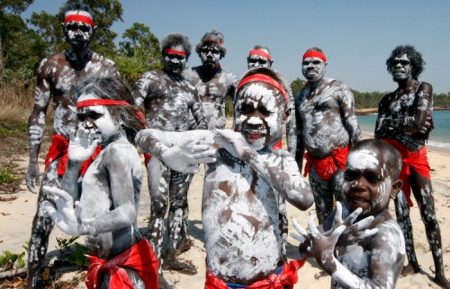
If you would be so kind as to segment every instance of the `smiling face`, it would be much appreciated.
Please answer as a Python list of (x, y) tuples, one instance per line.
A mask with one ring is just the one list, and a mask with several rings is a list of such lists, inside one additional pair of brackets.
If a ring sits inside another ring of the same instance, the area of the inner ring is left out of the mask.
[(206, 44), (201, 47), (199, 55), (203, 66), (211, 68), (214, 68), (219, 62), (221, 58), (220, 48), (219, 48), (217, 44), (216, 44), (212, 42)]
[(92, 16), (88, 12), (84, 11), (80, 11), (68, 11), (65, 15), (65, 19), (63, 24), (63, 28), (66, 39), (71, 46), (75, 50), (81, 50), (86, 48), (90, 42), (92, 37), (94, 33), (95, 28), (93, 24)]
[[(109, 111), (105, 106), (99, 105), (94, 105), (92, 106), (85, 107), (77, 109), (77, 114), (80, 127), (81, 126), (88, 130), (93, 130), (101, 136), (101, 143), (105, 143), (113, 137), (119, 134), (120, 128), (116, 123), (112, 117)], [(92, 99), (99, 99), (95, 94), (91, 93), (81, 94), (78, 101), (82, 101)]]
[(184, 69), (187, 62), (187, 52), (186, 52), (181, 44), (177, 45), (175, 45), (170, 47), (169, 51), (164, 52), (164, 59), (163, 57), (165, 71), (173, 75), (180, 75)]
[(383, 159), (382, 153), (377, 149), (372, 149), (362, 148), (350, 152), (347, 162), (347, 168), (344, 177), (344, 187), (343, 185), (344, 194), (352, 212), (360, 206), (363, 210), (362, 216), (365, 216), (377, 213), (386, 208), (393, 190), (393, 183), (385, 161)]
[(317, 82), (323, 79), (325, 75), (327, 63), (324, 62), (321, 58), (317, 57), (308, 57), (303, 59), (302, 66), (302, 73), (307, 80), (313, 82)]
[(239, 92), (237, 96), (237, 101), (235, 109), (235, 128), (240, 131), (250, 145), (256, 150), (260, 150), (266, 147), (274, 145), (281, 138), (282, 130), (282, 125), (286, 119), (284, 113), (286, 105), (279, 92), (274, 88), (264, 83), (258, 82), (253, 82), (244, 86)]
[(391, 72), (393, 77), (394, 81), (399, 81), (408, 80), (412, 79), (412, 66), (410, 60), (407, 55), (408, 54), (403, 54), (403, 55), (395, 57), (392, 61), (392, 65), (390, 69)]

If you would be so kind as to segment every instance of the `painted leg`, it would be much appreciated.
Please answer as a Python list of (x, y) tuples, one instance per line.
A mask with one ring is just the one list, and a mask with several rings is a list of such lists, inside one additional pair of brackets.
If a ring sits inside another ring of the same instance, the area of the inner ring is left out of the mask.
[(58, 161), (54, 161), (49, 167), (44, 174), (41, 188), (39, 194), (37, 205), (37, 211), (34, 217), (32, 225), (31, 236), (29, 243), (27, 265), (28, 269), (27, 284), (28, 288), (43, 288), (41, 277), (42, 266), (45, 264), (45, 256), (47, 252), (49, 236), (53, 228), (54, 224), (51, 218), (40, 210), (40, 206), (42, 202), (48, 199), (42, 188), (44, 185), (57, 187), (61, 187), (61, 178), (58, 176), (57, 171)]
[(335, 200), (341, 202), (341, 203), (346, 200), (345, 199), (343, 192), (343, 191), (344, 171), (343, 171), (339, 169), (338, 170), (333, 176), (331, 182), (331, 186)]
[(431, 181), (424, 178), (411, 169), (410, 181), (412, 190), (414, 194), (415, 198), (418, 203), (422, 219), (426, 229), (426, 233), (432, 254), (435, 266), (435, 277), (434, 281), (443, 288), (450, 288), (450, 283), (445, 276), (443, 261), (443, 257), (442, 244), (440, 230), (435, 210)]
[(198, 273), (194, 265), (189, 263), (182, 263), (176, 259), (177, 249), (183, 239), (189, 240), (186, 229), (186, 225), (183, 225), (183, 221), (187, 222), (188, 205), (187, 198), (187, 194), (192, 176), (173, 171), (171, 171), (171, 179), (169, 189), (170, 200), (169, 217), (169, 229), (168, 252), (167, 257), (165, 258), (162, 268), (167, 269), (176, 270), (186, 274), (192, 275)]
[(164, 219), (168, 205), (168, 188), (170, 173), (169, 168), (164, 165), (156, 158), (151, 158), (147, 168), (149, 186), (149, 190), (151, 202), (151, 208), (149, 226), (149, 233), (148, 238), (158, 259), (161, 260), (161, 256), (164, 252), (162, 247), (164, 238), (165, 227), (164, 229)]
[(282, 256), (285, 261), (287, 261), (286, 252), (287, 241), (288, 235), (288, 220), (286, 206), (285, 200), (283, 196), (279, 195), (278, 198), (279, 218), (279, 227), (281, 234), (282, 238), (281, 241), (281, 250)]
[(311, 166), (309, 177), (310, 184), (314, 197), (316, 212), (318, 219), (320, 225), (333, 210), (333, 193), (330, 187), (330, 182), (325, 181), (320, 178)]
[(402, 269), (402, 275), (409, 275), (415, 273), (420, 272), (420, 266), (419, 266), (415, 251), (413, 235), (413, 229), (410, 217), (410, 209), (405, 195), (403, 191), (400, 191), (394, 201), (395, 205), (395, 210), (398, 223), (403, 233), (405, 240), (405, 245), (406, 253), (408, 260), (408, 265)]

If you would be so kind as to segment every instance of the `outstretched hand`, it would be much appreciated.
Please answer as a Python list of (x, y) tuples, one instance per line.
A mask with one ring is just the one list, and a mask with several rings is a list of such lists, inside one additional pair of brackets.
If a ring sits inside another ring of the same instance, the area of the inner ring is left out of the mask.
[(242, 135), (241, 133), (237, 132), (227, 129), (220, 129), (216, 130), (216, 134), (214, 138), (215, 143), (226, 150), (234, 157), (245, 161), (246, 156), (246, 152), (248, 152), (250, 148), (248, 143)]
[(25, 179), (28, 190), (33, 193), (37, 193), (37, 188), (34, 186), (38, 186), (40, 182), (40, 178), (39, 165), (37, 161), (32, 161), (30, 160)]
[(356, 223), (354, 223), (362, 212), (362, 208), (359, 208), (354, 211), (347, 217), (343, 221), (342, 216), (342, 204), (338, 201), (336, 204), (336, 209), (331, 229), (323, 233), (325, 236), (329, 236), (340, 226), (344, 225), (345, 229), (338, 241), (338, 245), (343, 246), (349, 245), (363, 241), (373, 236), (379, 232), (377, 228), (372, 229), (368, 229), (374, 220), (374, 216), (369, 216), (361, 220)]
[(199, 172), (198, 171), (199, 164), (204, 163), (208, 163), (215, 162), (216, 158), (214, 157), (216, 150), (211, 148), (211, 146), (204, 141), (200, 140), (201, 141), (189, 139), (182, 143), (177, 146), (173, 146), (167, 149), (162, 153), (161, 157), (163, 162), (172, 169), (179, 172), (190, 174)]
[(99, 142), (99, 136), (97, 131), (93, 129), (87, 129), (80, 125), (77, 131), (75, 137), (71, 137), (68, 150), (68, 156), (70, 161), (74, 162), (81, 163), (88, 159), (94, 152)]

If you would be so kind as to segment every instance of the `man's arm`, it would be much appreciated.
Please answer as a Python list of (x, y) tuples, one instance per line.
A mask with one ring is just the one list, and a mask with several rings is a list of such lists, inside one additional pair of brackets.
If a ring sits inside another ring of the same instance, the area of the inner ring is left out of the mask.
[(229, 130), (217, 130), (215, 142), (235, 157), (244, 161), (262, 178), (275, 190), (284, 196), (286, 200), (301, 210), (305, 210), (311, 206), (313, 202), (313, 197), (310, 189), (302, 178), (296, 162), (290, 155), (285, 152), (279, 152), (279, 155), (273, 155), (273, 159), (265, 160), (258, 152), (251, 148), (240, 133)]
[(340, 106), (340, 111), (341, 117), (343, 121), (344, 126), (349, 134), (350, 144), (353, 144), (360, 140), (361, 136), (361, 131), (357, 121), (357, 118), (355, 112), (356, 108), (354, 98), (352, 93), (350, 89), (345, 85), (342, 91)]
[(292, 92), (289, 86), (287, 86), (288, 88), (288, 92), (290, 104), (289, 103), (290, 110), (290, 114), (289, 119), (286, 125), (286, 137), (288, 150), (293, 157), (297, 156), (296, 155), (297, 143), (297, 129), (296, 127), (297, 125), (295, 109), (295, 100), (292, 94)]
[(149, 87), (152, 81), (152, 79), (149, 72), (147, 72), (142, 75), (140, 79), (137, 80), (134, 86), (134, 88), (132, 92), (132, 95), (134, 99), (134, 103), (137, 107), (143, 105), (144, 101), (148, 94)]
[(46, 68), (47, 59), (42, 60), (37, 72), (37, 83), (34, 96), (35, 100), (33, 108), (28, 121), (29, 156), (29, 163), (26, 175), (26, 181), (27, 187), (31, 192), (36, 193), (35, 185), (39, 183), (39, 172), (38, 157), (44, 133), (47, 109), (51, 98), (51, 83), (48, 81), (46, 73), (47, 67)]
[(300, 171), (301, 173), (303, 165), (304, 149), (305, 151), (302, 135), (302, 121), (298, 111), (297, 106), (298, 105), (296, 102), (295, 109), (295, 113), (296, 129), (295, 127), (296, 133), (296, 137), (297, 139), (296, 144), (295, 155), (295, 159), (298, 165)]
[(193, 101), (189, 108), (190, 108), (192, 114), (195, 120), (197, 125), (195, 129), (208, 129), (208, 125), (206, 120), (204, 116), (203, 109), (200, 98), (199, 98), (197, 90), (194, 88), (192, 92), (193, 94)]

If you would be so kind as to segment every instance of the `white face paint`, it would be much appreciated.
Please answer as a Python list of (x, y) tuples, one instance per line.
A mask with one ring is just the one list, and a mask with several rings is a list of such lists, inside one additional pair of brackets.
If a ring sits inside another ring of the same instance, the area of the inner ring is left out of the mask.
[(219, 62), (221, 58), (220, 50), (218, 46), (216, 44), (212, 43), (211, 44), (202, 46), (201, 50), (200, 51), (200, 58), (202, 62), (203, 65), (206, 66), (215, 67)]
[(248, 69), (260, 67), (271, 67), (271, 62), (266, 58), (259, 55), (252, 55), (247, 58), (248, 68)]
[(260, 150), (269, 145), (273, 145), (281, 138), (283, 118), (282, 104), (280, 104), (279, 95), (274, 93), (274, 89), (270, 89), (260, 83), (251, 83), (240, 90), (238, 97), (238, 101), (236, 105), (235, 124), (237, 130), (241, 132), (249, 144), (256, 150)]
[(308, 81), (317, 82), (323, 79), (325, 75), (327, 63), (326, 63), (321, 59), (317, 57), (308, 57), (303, 60), (302, 65), (302, 73), (304, 76)]
[[(98, 105), (90, 106), (78, 109), (78, 118), (81, 126), (82, 126), (86, 129), (93, 129), (97, 131), (101, 136), (101, 141), (103, 142), (109, 139), (113, 136), (118, 135), (120, 128), (112, 118), (110, 114), (108, 109), (104, 106)], [(80, 95), (79, 100), (80, 101), (92, 99), (99, 99), (94, 93), (89, 93)]]
[[(64, 24), (64, 30), (67, 40), (72, 47), (78, 49), (85, 48), (89, 43), (94, 32), (93, 27), (89, 24), (84, 22), (78, 21), (71, 21)], [(65, 15), (72, 14), (78, 14), (82, 16), (86, 16), (92, 18), (90, 14), (84, 11), (68, 11)]]
[[(163, 57), (165, 70), (170, 73), (176, 75), (180, 75), (184, 69), (187, 62), (187, 58), (185, 55), (177, 54), (171, 54), (165, 53), (164, 58)], [(170, 49), (182, 52), (186, 52), (181, 44), (173, 46), (171, 46)]]
[(407, 80), (412, 79), (412, 66), (408, 57), (407, 54), (403, 54), (403, 55), (399, 57), (395, 57), (392, 62), (391, 72), (395, 81)]
[(356, 151), (348, 155), (347, 166), (352, 169), (357, 169), (362, 170), (367, 168), (372, 169), (376, 169), (379, 163), (376, 153), (372, 151), (365, 149), (364, 149)]

